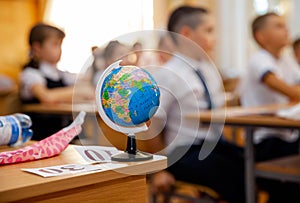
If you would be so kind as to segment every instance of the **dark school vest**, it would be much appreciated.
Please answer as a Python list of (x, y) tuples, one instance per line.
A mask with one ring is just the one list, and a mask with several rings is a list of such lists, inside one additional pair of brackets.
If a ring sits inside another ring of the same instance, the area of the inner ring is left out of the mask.
[[(62, 79), (61, 79), (57, 81), (52, 80), (46, 77), (45, 76), (46, 81), (46, 85), (48, 89), (58, 88), (61, 87), (65, 87), (67, 86)], [(21, 102), (28, 104), (31, 103), (40, 103), (40, 101), (36, 98), (34, 98), (30, 100), (25, 100)]]

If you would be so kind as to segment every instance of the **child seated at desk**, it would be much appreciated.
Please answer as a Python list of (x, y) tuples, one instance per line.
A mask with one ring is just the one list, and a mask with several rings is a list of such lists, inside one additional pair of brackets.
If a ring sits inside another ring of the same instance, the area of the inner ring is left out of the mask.
[[(286, 104), (290, 102), (300, 102), (300, 91), (299, 87), (300, 77), (300, 70), (292, 57), (286, 56), (282, 54), (283, 48), (289, 44), (288, 30), (282, 17), (274, 13), (268, 13), (258, 17), (253, 21), (252, 26), (253, 36), (260, 48), (251, 58), (244, 78), (241, 80), (242, 84), (241, 102), (243, 106), (262, 106), (272, 104)], [(299, 147), (299, 131), (294, 131), (286, 129), (257, 129), (254, 134), (255, 150), (255, 155), (256, 161), (262, 161), (274, 158), (298, 153)], [(269, 202), (300, 202), (300, 191), (297, 185), (289, 186), (291, 185), (278, 183), (274, 182), (267, 184), (265, 189), (270, 193), (270, 197)]]
[(300, 38), (296, 39), (293, 43), (293, 49), (295, 57), (296, 60), (299, 66), (300, 69)]
[[(61, 55), (61, 46), (66, 33), (56, 27), (46, 24), (40, 23), (32, 27), (29, 35), (30, 55), (30, 61), (25, 65), (20, 77), (20, 96), (23, 103), (46, 103), (55, 105), (53, 104), (67, 102), (71, 104), (73, 95), (73, 87), (75, 80), (75, 76), (57, 69), (57, 63), (59, 62)], [(39, 140), (52, 134), (69, 124), (69, 119), (62, 118), (62, 116), (38, 115), (31, 114), (33, 124), (32, 128), (34, 133), (33, 139)], [(91, 98), (91, 91), (83, 91), (78, 95), (84, 98)], [(67, 121), (63, 125), (62, 120)]]
[[(235, 203), (245, 202), (243, 167), (243, 159), (239, 149), (224, 140), (215, 139), (220, 135), (216, 128), (211, 134), (207, 126), (199, 126), (198, 119), (188, 119), (185, 115), (223, 106), (225, 102), (224, 94), (222, 93), (221, 80), (216, 70), (201, 53), (200, 46), (208, 55), (212, 54), (215, 42), (214, 32), (215, 24), (213, 18), (208, 10), (200, 7), (183, 6), (174, 10), (169, 18), (168, 25), (168, 31), (179, 34), (170, 35), (176, 51), (167, 61), (163, 68), (159, 68), (153, 75), (159, 86), (161, 94), (159, 111), (155, 114), (152, 125), (159, 129), (160, 125), (165, 125), (162, 135), (147, 141), (153, 152), (157, 152), (155, 148), (161, 146), (161, 140), (165, 141), (165, 150), (168, 157), (168, 169), (152, 176), (153, 186), (154, 192), (168, 190), (174, 183), (175, 179), (191, 183), (207, 186), (219, 193), (223, 199), (231, 203)], [(205, 143), (211, 146), (215, 146), (206, 158), (201, 159), (200, 154), (209, 149), (204, 149)], [(181, 39), (180, 35), (184, 35)]]
[(116, 40), (113, 40), (108, 43), (102, 51), (99, 47), (94, 47), (92, 51), (94, 57), (94, 61), (92, 65), (93, 71), (93, 84), (97, 86), (98, 80), (99, 82), (100, 77), (106, 68), (108, 68), (111, 64), (115, 62), (115, 61), (122, 60), (121, 65), (132, 65), (136, 62), (130, 58), (130, 54), (127, 54), (131, 52), (130, 47)]

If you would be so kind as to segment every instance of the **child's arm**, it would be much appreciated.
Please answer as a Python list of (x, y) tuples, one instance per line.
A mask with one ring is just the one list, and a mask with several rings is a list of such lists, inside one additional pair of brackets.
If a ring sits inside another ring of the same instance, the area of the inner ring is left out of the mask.
[(300, 100), (300, 88), (296, 86), (293, 86), (289, 85), (277, 77), (276, 76), (274, 73), (270, 72), (268, 74), (264, 76), (263, 80), (264, 84), (265, 84), (270, 88), (286, 96), (293, 102), (299, 102)]
[(50, 89), (49, 89), (43, 85), (39, 84), (36, 84), (32, 86), (31, 90), (33, 95), (42, 103), (61, 103), (65, 102), (70, 103), (72, 102), (73, 90), (73, 86)]
[(147, 123), (148, 129), (147, 131), (138, 133), (136, 136), (142, 146), (142, 147), (139, 148), (143, 151), (154, 154), (154, 153), (159, 154), (163, 154), (165, 153), (164, 150), (166, 147), (162, 131), (164, 127), (165, 123), (163, 119), (156, 118), (152, 118), (150, 124), (149, 122)]
[(49, 89), (43, 85), (39, 84), (36, 84), (32, 86), (31, 90), (33, 95), (42, 103), (72, 103), (74, 98), (77, 101), (82, 101), (91, 100), (95, 99), (95, 95), (94, 90), (92, 86), (88, 86), (83, 84), (79, 86), (76, 86), (75, 90), (73, 86), (64, 87)]

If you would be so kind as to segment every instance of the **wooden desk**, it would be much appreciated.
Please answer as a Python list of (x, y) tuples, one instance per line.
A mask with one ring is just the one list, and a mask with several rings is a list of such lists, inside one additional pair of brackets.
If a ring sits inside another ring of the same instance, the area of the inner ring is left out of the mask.
[[(46, 159), (24, 163), (0, 166), (0, 202), (9, 202), (13, 201), (28, 202), (35, 202), (39, 201), (44, 202), (123, 202), (146, 202), (146, 173), (162, 170), (167, 167), (167, 161), (165, 157), (161, 157), (161, 159), (154, 159), (149, 161), (134, 163), (128, 163), (128, 166), (121, 168), (116, 171), (111, 170), (88, 172), (77, 174), (46, 178), (31, 174), (20, 170), (22, 168), (30, 168), (52, 166), (75, 163), (86, 163), (82, 158), (75, 150), (71, 144), (69, 147), (58, 156)], [(0, 151), (4, 151), (6, 147), (1, 147)], [(133, 173), (138, 175), (128, 175)]]
[(189, 117), (195, 119), (195, 118), (200, 119), (201, 122), (205, 124), (213, 123), (214, 124), (223, 124), (233, 126), (239, 126), (243, 127), (247, 126), (260, 127), (283, 128), (300, 128), (300, 120), (291, 120), (278, 117), (277, 118), (275, 114), (278, 110), (291, 107), (290, 105), (271, 105), (273, 106), (259, 107), (250, 108), (234, 107), (228, 107), (224, 109), (220, 109), (212, 111), (207, 111), (201, 112), (200, 116), (198, 115), (189, 115)]
[[(200, 119), (201, 123), (206, 124), (226, 125), (231, 126), (237, 126), (245, 128), (246, 132), (245, 141), (245, 169), (246, 191), (246, 199), (248, 203), (255, 203), (255, 173), (254, 158), (253, 135), (254, 129), (260, 127), (281, 128), (296, 129), (300, 129), (300, 121), (297, 121), (280, 118), (275, 116), (275, 112), (281, 109), (290, 107), (290, 105), (274, 105), (272, 106), (260, 107), (252, 108), (230, 107), (223, 109), (216, 110), (212, 111), (201, 112), (201, 115), (189, 115), (188, 117), (192, 119)], [(267, 177), (266, 173), (262, 173), (264, 172), (258, 174), (261, 176)], [(293, 177), (296, 181), (298, 177)]]
[(50, 104), (28, 104), (22, 105), (22, 109), (21, 107), (22, 112), (27, 113), (31, 113), (58, 114), (68, 114), (77, 113), (81, 111), (84, 111), (89, 114), (93, 114), (97, 113), (98, 114), (96, 106), (96, 104), (91, 102), (87, 102), (83, 103), (76, 103), (72, 104), (70, 103)]

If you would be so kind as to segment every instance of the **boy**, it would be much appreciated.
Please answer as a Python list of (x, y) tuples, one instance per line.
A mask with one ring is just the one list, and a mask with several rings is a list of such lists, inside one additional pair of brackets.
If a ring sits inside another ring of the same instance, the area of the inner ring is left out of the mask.
[[(219, 135), (217, 131), (209, 134), (209, 129), (203, 126), (199, 127), (199, 121), (195, 119), (187, 119), (186, 114), (196, 113), (200, 111), (217, 107), (224, 105), (224, 95), (222, 91), (222, 84), (219, 76), (215, 68), (209, 63), (207, 58), (202, 54), (201, 47), (209, 56), (213, 49), (215, 41), (214, 36), (214, 22), (207, 9), (185, 6), (177, 8), (171, 15), (168, 24), (168, 30), (173, 32), (171, 36), (178, 52), (173, 55), (159, 72), (153, 75), (161, 88), (161, 100), (159, 108), (164, 110), (165, 116), (159, 110), (155, 117), (158, 119), (167, 118), (164, 130), (164, 141), (165, 141), (169, 167), (166, 171), (158, 173), (153, 176), (153, 181), (154, 189), (161, 190), (168, 189), (173, 184), (175, 179), (207, 186), (211, 188), (220, 194), (222, 198), (230, 202), (244, 202), (244, 189), (243, 160), (236, 150), (227, 143), (223, 142), (217, 140)], [(213, 145), (216, 145), (212, 152), (204, 159), (200, 160), (199, 155), (203, 145), (204, 141)], [(160, 144), (152, 144), (152, 149)]]
[[(298, 86), (300, 79), (300, 70), (293, 59), (282, 55), (282, 51), (285, 46), (289, 44), (288, 31), (284, 20), (278, 15), (274, 13), (268, 13), (258, 17), (252, 22), (252, 29), (253, 37), (261, 48), (254, 54), (250, 60), (245, 77), (242, 81), (242, 85), (241, 102), (243, 106), (261, 106), (271, 104), (283, 104), (291, 102), (300, 102), (300, 90)], [(274, 158), (298, 153), (298, 131), (271, 129), (256, 129), (254, 137), (256, 157), (256, 161), (262, 161)], [(266, 185), (265, 188), (270, 194), (269, 202), (300, 202), (299, 195), (300, 191), (292, 187), (285, 186), (275, 182)]]

